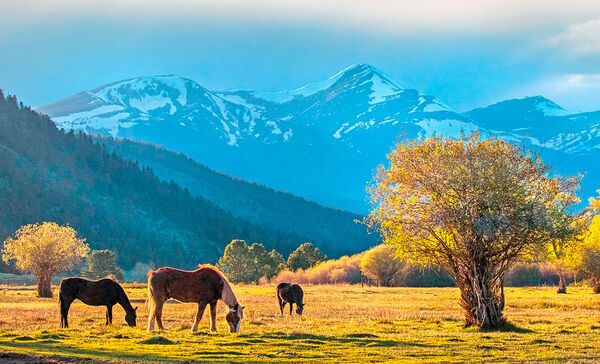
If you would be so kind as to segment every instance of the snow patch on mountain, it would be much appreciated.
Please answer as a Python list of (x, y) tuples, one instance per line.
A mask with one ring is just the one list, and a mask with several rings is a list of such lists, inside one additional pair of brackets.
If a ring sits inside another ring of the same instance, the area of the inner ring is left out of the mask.
[(540, 102), (535, 105), (535, 108), (539, 111), (545, 115), (550, 116), (562, 116), (569, 115), (570, 113), (561, 107), (554, 103), (549, 100), (546, 99), (542, 102)]
[(127, 107), (132, 107), (144, 113), (150, 112), (164, 107), (169, 106), (169, 114), (174, 114), (177, 109), (177, 105), (183, 106), (187, 104), (187, 86), (188, 80), (173, 75), (168, 76), (141, 77), (117, 82), (88, 92), (106, 103), (118, 104)]
[(64, 116), (58, 117), (53, 118), (53, 121), (60, 126), (66, 125), (74, 120), (91, 121), (94, 117), (105, 114), (123, 110), (124, 108), (119, 105), (105, 105), (94, 109), (75, 113)]
[(385, 101), (390, 98), (398, 95), (398, 93), (402, 92), (402, 89), (385, 79), (381, 77), (375, 75), (370, 79), (372, 93), (370, 95), (370, 101), (371, 105), (377, 104)]
[(136, 123), (122, 123), (121, 121), (126, 120), (130, 117), (130, 113), (118, 111), (124, 108), (113, 105), (106, 105), (90, 111), (72, 114), (67, 116), (55, 118), (53, 119), (57, 126), (63, 128), (94, 133), (107, 134), (116, 137), (120, 127), (127, 128), (132, 126)]
[(161, 95), (147, 96), (139, 98), (133, 98), (129, 100), (129, 105), (134, 108), (144, 113), (148, 113), (155, 110), (160, 109), (164, 107), (169, 106), (169, 114), (172, 115), (176, 112), (177, 108), (169, 97), (164, 93), (159, 94)]

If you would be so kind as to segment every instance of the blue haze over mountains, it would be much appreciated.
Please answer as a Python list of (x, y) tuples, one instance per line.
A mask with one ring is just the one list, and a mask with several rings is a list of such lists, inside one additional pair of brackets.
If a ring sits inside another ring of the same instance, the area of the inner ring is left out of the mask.
[(295, 194), (329, 206), (361, 213), (368, 211), (366, 187), (373, 178), (377, 166), (385, 162), (385, 156), (401, 138), (416, 138), (438, 135), (454, 137), (478, 130), (485, 136), (494, 135), (526, 147), (538, 153), (560, 173), (567, 174), (584, 173), (581, 195), (585, 202), (598, 186), (592, 182), (600, 179), (600, 112), (572, 113), (542, 96), (508, 100), (462, 113), (432, 96), (397, 84), (378, 69), (369, 64), (352, 65), (326, 80), (294, 89), (279, 91), (234, 90), (216, 91), (209, 90), (191, 80), (171, 75), (133, 78), (112, 83), (39, 108), (41, 112), (48, 114), (60, 128), (83, 131), (93, 135), (118, 137), (153, 143), (185, 154), (213, 169)]

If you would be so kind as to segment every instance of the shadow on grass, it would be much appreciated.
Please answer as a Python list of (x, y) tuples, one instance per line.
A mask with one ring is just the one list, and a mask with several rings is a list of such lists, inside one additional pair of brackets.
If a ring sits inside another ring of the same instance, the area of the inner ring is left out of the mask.
[[(349, 334), (341, 337), (333, 336), (309, 334), (310, 333), (295, 333), (289, 334), (281, 332), (272, 332), (257, 335), (257, 337), (266, 339), (287, 340), (297, 341), (302, 344), (323, 345), (328, 343), (345, 344), (353, 344), (361, 346), (390, 347), (408, 346), (419, 347), (433, 347), (431, 345), (420, 343), (403, 341), (387, 340), (380, 339), (377, 335), (366, 333), (359, 333)], [(251, 335), (244, 336), (250, 339)]]
[(495, 328), (481, 328), (477, 330), (480, 332), (484, 332), (488, 333), (493, 332), (504, 332), (521, 333), (525, 334), (526, 333), (536, 333), (533, 330), (517, 326), (507, 321), (505, 321), (499, 326)]
[[(24, 353), (24, 350), (27, 350), (27, 355), (42, 356), (56, 356), (61, 358), (78, 359), (108, 360), (122, 362), (125, 360), (131, 361), (140, 359), (140, 353), (132, 353), (112, 351), (77, 348), (64, 344), (60, 345), (49, 344), (42, 341), (10, 342), (4, 341), (0, 343), (0, 351), (7, 350)], [(144, 361), (157, 362), (165, 362), (166, 357), (160, 356), (155, 353), (144, 353), (143, 356)]]

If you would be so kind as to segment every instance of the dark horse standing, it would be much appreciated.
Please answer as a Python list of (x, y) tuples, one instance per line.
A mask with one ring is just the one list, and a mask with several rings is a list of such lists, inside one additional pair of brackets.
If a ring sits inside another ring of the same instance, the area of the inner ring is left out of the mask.
[(299, 316), (302, 314), (304, 305), (303, 298), (303, 291), (301, 287), (297, 284), (284, 283), (280, 283), (277, 287), (277, 296), (281, 313), (283, 316), (283, 310), (287, 302), (290, 306), (290, 315), (292, 315), (293, 306), (294, 302), (297, 306), (296, 312)]
[(136, 313), (137, 307), (133, 308), (126, 294), (121, 285), (111, 279), (106, 278), (95, 281), (76, 277), (63, 279), (60, 286), (59, 297), (59, 301), (61, 313), (61, 327), (68, 328), (68, 313), (71, 303), (77, 298), (87, 305), (98, 306), (106, 306), (106, 325), (112, 324), (112, 309), (115, 304), (120, 304), (126, 312), (125, 319), (129, 326), (136, 326)]

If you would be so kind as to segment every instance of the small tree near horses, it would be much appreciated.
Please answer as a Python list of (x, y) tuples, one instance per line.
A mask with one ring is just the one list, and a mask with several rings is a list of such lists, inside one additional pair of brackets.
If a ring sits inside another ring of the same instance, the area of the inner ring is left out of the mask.
[(318, 263), (325, 261), (327, 258), (320, 250), (319, 248), (308, 242), (305, 242), (289, 255), (287, 262), (288, 265), (291, 270), (295, 271), (299, 269), (307, 269), (314, 266)]
[(445, 269), (454, 279), (461, 292), (461, 303), (467, 324), (487, 328), (496, 328), (504, 323), (503, 311), (504, 301), (503, 278), (517, 258), (543, 253), (551, 242), (575, 236), (574, 219), (566, 210), (577, 201), (575, 193), (580, 178), (563, 178), (551, 175), (542, 160), (509, 143), (494, 139), (483, 140), (476, 134), (456, 139), (430, 138), (420, 141), (409, 141), (398, 145), (389, 156), (390, 168), (379, 167), (376, 185), (369, 190), (375, 207), (367, 221), (380, 230), (385, 241), (395, 247), (402, 258), (421, 264), (433, 263)]
[(87, 254), (85, 261), (85, 269), (82, 270), (81, 275), (90, 279), (95, 280), (107, 277), (113, 277), (119, 281), (123, 281), (123, 273), (118, 266), (115, 252), (108, 250), (92, 250)]
[(219, 260), (217, 265), (227, 276), (232, 282), (253, 283), (257, 283), (261, 278), (265, 277), (269, 279), (280, 272), (284, 267), (283, 257), (276, 251), (267, 252), (263, 244), (257, 243), (249, 245), (243, 240), (234, 240), (226, 246), (223, 256)]
[(51, 281), (53, 277), (59, 273), (67, 271), (75, 267), (88, 252), (89, 248), (85, 241), (77, 237), (77, 233), (72, 227), (59, 225), (53, 222), (27, 225), (20, 228), (13, 237), (8, 238), (4, 243), (3, 254), (3, 260), (7, 263), (14, 260), (18, 269), (24, 272), (31, 272), (37, 279), (39, 297), (52, 297)]

